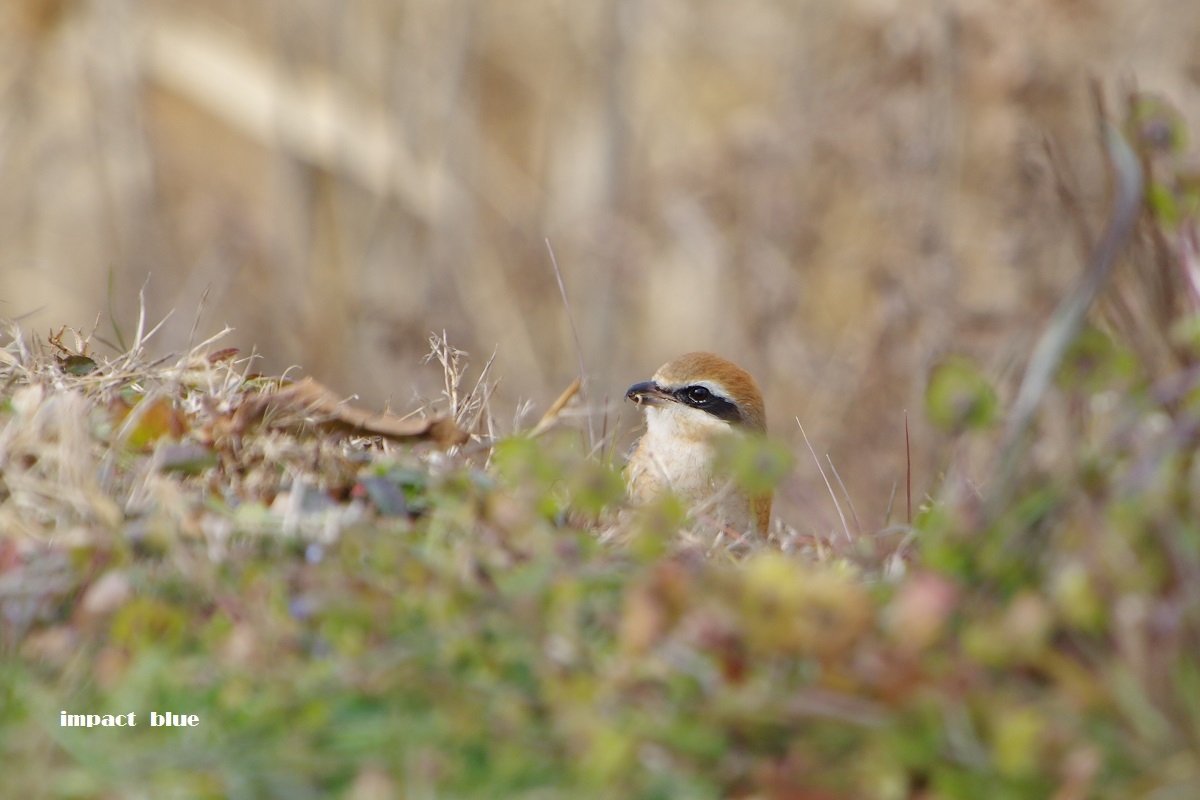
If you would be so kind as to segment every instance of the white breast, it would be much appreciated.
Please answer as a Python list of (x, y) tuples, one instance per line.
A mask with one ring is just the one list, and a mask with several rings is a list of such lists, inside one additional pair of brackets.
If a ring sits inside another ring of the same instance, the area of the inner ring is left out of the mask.
[(646, 408), (647, 429), (630, 458), (626, 471), (630, 495), (637, 502), (647, 502), (668, 490), (705, 515), (742, 531), (747, 530), (750, 523), (750, 508), (748, 500), (743, 493), (726, 486), (727, 480), (713, 474), (716, 441), (720, 436), (737, 435), (729, 424), (704, 412), (671, 403), (667, 406)]

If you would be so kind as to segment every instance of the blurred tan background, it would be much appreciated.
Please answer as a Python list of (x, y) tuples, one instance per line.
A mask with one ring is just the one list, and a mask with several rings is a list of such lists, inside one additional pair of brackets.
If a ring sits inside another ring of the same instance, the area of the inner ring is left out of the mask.
[(922, 397), (928, 367), (949, 351), (973, 354), (998, 378), (1012, 377), (1039, 326), (1082, 263), (1080, 243), (1055, 175), (1066, 176), (1088, 220), (1103, 219), (1106, 185), (1087, 85), (1094, 76), (1114, 97), (1128, 82), (1165, 95), (1200, 131), (1200, 9), (1193, 0), (610, 0), (425, 0), (4, 0), (0, 15), (0, 312), (39, 332), (68, 323), (113, 339), (109, 311), (129, 336), (144, 281), (150, 321), (176, 311), (154, 344), (161, 352), (184, 348), (205, 291), (200, 336), (234, 325), (228, 344), (263, 353), (263, 373), (294, 366), (367, 404), (407, 407), (414, 393), (436, 395), (441, 373), (419, 365), (429, 331), (442, 330), (480, 366), (496, 348), (499, 416), (531, 398), (540, 412), (577, 373), (577, 357), (544, 240), (551, 239), (579, 329), (593, 404), (610, 401), (628, 437), (637, 417), (618, 402), (624, 389), (682, 351), (712, 348), (749, 368), (764, 384), (774, 433), (796, 445), (798, 468), (783, 505), (819, 524), (833, 511), (793, 421), (799, 417), (819, 454), (831, 454), (867, 527), (878, 527), (892, 486), (904, 478), (904, 410), (910, 411), (917, 494), (933, 481), (944, 444), (923, 420)]

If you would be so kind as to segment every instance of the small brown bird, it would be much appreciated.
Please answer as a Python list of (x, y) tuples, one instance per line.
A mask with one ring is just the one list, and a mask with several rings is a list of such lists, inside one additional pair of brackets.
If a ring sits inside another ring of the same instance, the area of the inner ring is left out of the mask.
[(734, 364), (709, 352), (688, 353), (662, 366), (650, 381), (634, 384), (625, 396), (644, 407), (647, 429), (634, 448), (624, 469), (629, 493), (635, 501), (644, 502), (670, 491), (703, 513), (741, 532), (767, 533), (772, 500), (771, 493), (750, 496), (715, 473), (716, 447), (721, 437), (766, 433), (766, 420), (763, 398), (753, 376)]

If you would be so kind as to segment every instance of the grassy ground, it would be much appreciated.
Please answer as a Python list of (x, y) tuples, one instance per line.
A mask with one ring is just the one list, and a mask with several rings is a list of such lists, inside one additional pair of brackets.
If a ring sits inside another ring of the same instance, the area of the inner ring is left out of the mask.
[[(862, 529), (847, 504), (845, 526), (825, 531), (797, 519), (781, 520), (768, 540), (747, 543), (700, 535), (674, 504), (627, 510), (602, 429), (591, 439), (566, 406), (499, 436), (488, 376), (437, 336), (432, 351), (446, 389), (420, 416), (443, 419), (440, 427), (383, 416), (371, 424), (411, 425), (403, 443), (364, 434), (346, 421), (359, 418), (284, 381), (252, 374), (253, 364), (213, 339), (169, 360), (147, 360), (144, 329), (110, 347), (68, 330), (44, 339), (12, 324), (0, 350), (0, 752), (5, 797), (144, 797), (917, 798), (1192, 798), (1200, 789), (1200, 539), (1195, 449), (1200, 428), (1191, 224), (1196, 192), (1163, 166), (1170, 147), (1152, 107), (1130, 127), (1152, 200), (1134, 234), (1117, 241), (1135, 268), (1107, 290), (1093, 320), (1050, 325), (1027, 370), (1037, 403), (1005, 408), (971, 361), (947, 360), (930, 377), (927, 416), (957, 436), (941, 483), (894, 499), (892, 527)], [(136, 727), (62, 727), (62, 714), (137, 714)], [(197, 715), (197, 727), (151, 727), (150, 712)], [(777, 465), (771, 450), (741, 454), (748, 465)]]

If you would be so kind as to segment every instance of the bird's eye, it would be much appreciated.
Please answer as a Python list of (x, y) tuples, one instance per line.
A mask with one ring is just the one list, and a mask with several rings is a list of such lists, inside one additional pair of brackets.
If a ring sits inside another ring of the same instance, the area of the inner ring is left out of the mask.
[(708, 401), (712, 398), (712, 393), (706, 388), (702, 386), (692, 386), (685, 390), (686, 397), (689, 402), (697, 404), (702, 404)]

